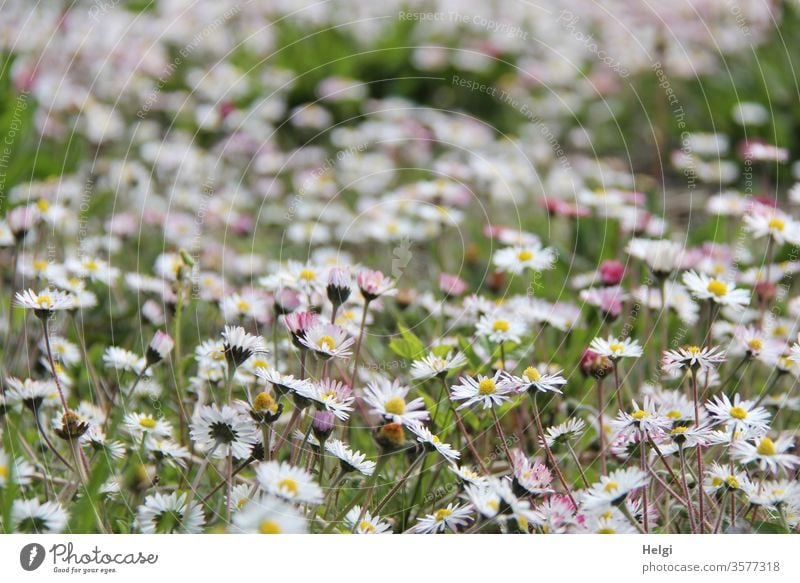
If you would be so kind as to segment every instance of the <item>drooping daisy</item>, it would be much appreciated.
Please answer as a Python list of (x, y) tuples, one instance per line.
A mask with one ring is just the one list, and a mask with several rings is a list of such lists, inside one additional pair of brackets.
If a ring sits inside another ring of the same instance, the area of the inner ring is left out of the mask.
[(626, 248), (626, 252), (630, 255), (645, 262), (656, 277), (664, 278), (676, 270), (680, 267), (683, 253), (683, 247), (678, 243), (668, 240), (660, 240), (638, 239), (635, 238), (630, 240)]
[(474, 511), (471, 505), (459, 505), (451, 503), (445, 507), (437, 509), (436, 511), (421, 518), (413, 528), (413, 532), (425, 534), (441, 533), (447, 530), (454, 532), (471, 522)]
[(644, 353), (638, 341), (627, 338), (620, 339), (609, 336), (606, 340), (599, 337), (592, 340), (589, 348), (595, 353), (608, 358), (613, 361), (617, 361), (623, 358), (638, 358)]
[(753, 401), (741, 400), (741, 396), (736, 394), (732, 403), (726, 394), (715, 396), (712, 401), (708, 401), (705, 406), (717, 423), (724, 423), (733, 428), (766, 430), (770, 416), (769, 412), (763, 407), (755, 405)]
[(312, 383), (309, 379), (297, 379), (291, 375), (285, 375), (274, 369), (259, 368), (255, 370), (255, 375), (273, 386), (276, 395), (281, 396), (288, 394), (293, 394), (304, 395), (312, 393), (314, 390)]
[(145, 448), (156, 461), (168, 466), (186, 468), (186, 462), (191, 456), (188, 449), (175, 442), (170, 439), (164, 439), (154, 436), (147, 436), (145, 440)]
[(741, 440), (734, 443), (730, 452), (734, 459), (745, 465), (751, 463), (757, 463), (761, 470), (775, 474), (782, 470), (788, 474), (800, 465), (800, 457), (786, 452), (794, 448), (794, 438), (789, 435), (783, 435), (773, 441), (770, 437), (765, 436), (751, 440)]
[(7, 395), (9, 402), (19, 402), (29, 409), (35, 412), (43, 405), (56, 405), (60, 403), (58, 391), (54, 381), (52, 380), (42, 380), (26, 379), (22, 381), (14, 377), (6, 377), (9, 388)]
[(424, 445), (429, 450), (434, 450), (444, 457), (446, 461), (453, 463), (460, 457), (460, 452), (453, 449), (450, 444), (442, 442), (438, 436), (434, 434), (420, 423), (413, 423), (408, 425), (409, 430), (416, 436), (418, 441)]
[(548, 372), (542, 372), (537, 368), (531, 366), (526, 368), (521, 377), (509, 376), (509, 378), (518, 388), (519, 392), (542, 393), (553, 392), (561, 394), (562, 392), (560, 388), (568, 382), (562, 375), (560, 370), (552, 373)]
[(485, 476), (482, 476), (475, 471), (471, 466), (461, 466), (451, 465), (450, 469), (460, 480), (466, 484), (470, 484), (481, 485), (485, 483)]
[(339, 439), (325, 440), (325, 450), (339, 460), (342, 470), (348, 472), (356, 471), (366, 476), (371, 476), (375, 469), (377, 463), (366, 459), (366, 454), (351, 449)]
[(383, 295), (395, 295), (397, 291), (394, 286), (394, 281), (381, 272), (367, 269), (361, 269), (357, 274), (356, 281), (360, 291), (365, 300), (369, 302)]
[(391, 534), (392, 526), (386, 521), (377, 515), (373, 515), (368, 511), (364, 511), (362, 517), (362, 506), (356, 505), (345, 515), (345, 523), (350, 531), (356, 534), (383, 534), (387, 533)]
[(446, 376), (450, 371), (459, 369), (467, 364), (467, 360), (464, 354), (460, 352), (451, 353), (449, 351), (445, 356), (441, 357), (436, 356), (435, 353), (430, 353), (421, 359), (412, 361), (411, 370), (411, 376), (415, 379), (426, 379), (435, 377)]
[(737, 289), (733, 283), (712, 278), (704, 274), (700, 274), (694, 271), (689, 271), (683, 275), (683, 282), (694, 297), (700, 300), (709, 300), (721, 306), (731, 308), (739, 311), (749, 304), (750, 300), (750, 294), (747, 290), (741, 289)]
[(232, 532), (263, 534), (304, 534), (308, 532), (308, 522), (296, 507), (272, 496), (263, 496), (245, 502), (233, 518)]
[(493, 343), (513, 342), (517, 343), (521, 342), (521, 337), (524, 332), (524, 327), (520, 321), (512, 317), (501, 312), (494, 313), (481, 317), (476, 326), (476, 334), (487, 338)]
[(581, 435), (585, 428), (585, 424), (583, 420), (574, 417), (558, 425), (549, 427), (545, 430), (545, 434), (544, 438), (547, 444), (551, 449), (560, 444), (567, 443)]
[(526, 269), (530, 269), (534, 271), (543, 271), (551, 268), (556, 260), (556, 252), (551, 248), (544, 248), (537, 242), (532, 242), (526, 245), (520, 245), (504, 248), (496, 251), (493, 257), (493, 262), (501, 271), (517, 275), (523, 273)]
[(451, 399), (464, 402), (458, 409), (467, 408), (480, 403), (482, 409), (498, 406), (510, 400), (512, 394), (516, 391), (516, 386), (503, 371), (498, 370), (492, 378), (480, 375), (476, 378), (464, 377), (461, 383), (451, 388)]
[(675, 350), (666, 351), (663, 356), (662, 365), (664, 371), (668, 373), (674, 373), (681, 370), (690, 370), (707, 369), (712, 368), (726, 360), (726, 354), (715, 347), (685, 346)]
[(546, 466), (540, 462), (528, 459), (522, 451), (518, 449), (513, 449), (512, 456), (513, 484), (519, 495), (528, 494), (536, 496), (553, 492), (549, 485), (552, 483), (553, 478), (552, 474)]
[(618, 505), (624, 502), (628, 495), (632, 492), (646, 486), (650, 478), (639, 468), (618, 469), (607, 476), (602, 476), (599, 481), (581, 494), (581, 506), (589, 512), (605, 511), (610, 506)]
[(237, 367), (242, 364), (255, 354), (262, 354), (268, 352), (263, 340), (260, 336), (255, 336), (247, 333), (243, 327), (239, 326), (225, 326), (222, 335), (224, 353), (229, 366)]
[(350, 348), (354, 342), (353, 338), (348, 337), (344, 329), (337, 325), (328, 323), (319, 322), (306, 331), (306, 336), (300, 341), (304, 346), (309, 349), (318, 357), (323, 359), (338, 358), (345, 358), (349, 357), (351, 353)]
[(103, 362), (106, 367), (122, 372), (131, 372), (138, 373), (143, 370), (145, 363), (145, 359), (134, 353), (126, 349), (118, 347), (112, 346), (104, 350), (103, 358)]
[(407, 402), (407, 398), (410, 388), (401, 384), (397, 378), (391, 381), (377, 375), (367, 383), (365, 391), (364, 401), (372, 407), (371, 411), (382, 416), (387, 421), (407, 425), (426, 420), (431, 416), (425, 408), (423, 399), (418, 397)]
[(36, 499), (27, 499), (17, 498), (13, 503), (11, 509), (12, 532), (36, 534), (63, 532), (67, 525), (69, 516), (59, 503), (50, 501), (41, 503)]
[(322, 490), (310, 474), (301, 468), (293, 466), (286, 462), (269, 461), (259, 464), (256, 470), (256, 478), (261, 489), (269, 494), (291, 502), (311, 504), (318, 504), (322, 502), (324, 496)]
[(216, 458), (227, 457), (230, 451), (236, 459), (246, 459), (250, 457), (253, 447), (261, 440), (261, 434), (249, 415), (227, 405), (218, 408), (216, 404), (199, 407), (193, 417), (190, 427), (190, 435), (197, 449)]
[(196, 502), (189, 502), (188, 493), (182, 493), (174, 492), (170, 494), (157, 493), (147, 496), (143, 504), (138, 507), (134, 527), (144, 534), (171, 534), (175, 533), (192, 534), (201, 533), (205, 520), (201, 507)]

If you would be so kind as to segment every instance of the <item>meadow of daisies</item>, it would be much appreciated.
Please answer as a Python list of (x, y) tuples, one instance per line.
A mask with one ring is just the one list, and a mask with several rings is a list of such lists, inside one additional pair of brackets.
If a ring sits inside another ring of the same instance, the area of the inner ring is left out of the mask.
[(545, 9), (514, 0), (341, 2), (95, 1), (37, 3), (9, 0), (0, 6), (0, 527), (3, 533), (796, 533), (800, 519), (798, 471), (800, 268), (800, 100), (791, 58), (800, 53), (800, 13), (794, 3), (776, 1), (640, 3), (557, 0)]

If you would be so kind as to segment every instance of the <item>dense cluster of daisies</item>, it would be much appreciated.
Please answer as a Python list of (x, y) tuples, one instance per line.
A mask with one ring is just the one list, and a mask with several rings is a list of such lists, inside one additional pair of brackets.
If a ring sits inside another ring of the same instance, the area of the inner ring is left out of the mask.
[[(0, 530), (4, 532), (279, 533), (691, 533), (796, 531), (800, 522), (800, 459), (797, 455), (800, 297), (793, 277), (800, 269), (800, 187), (777, 191), (773, 174), (791, 161), (788, 152), (762, 138), (769, 111), (759, 103), (740, 103), (730, 115), (749, 138), (697, 132), (671, 158), (676, 176), (693, 176), (693, 208), (703, 204), (714, 232), (690, 234), (683, 216), (657, 206), (656, 188), (615, 159), (582, 149), (591, 134), (571, 135), (568, 166), (535, 124), (523, 123), (514, 137), (497, 133), (478, 119), (399, 97), (371, 98), (368, 85), (337, 75), (318, 84), (315, 101), (297, 104), (292, 88), (301, 73), (269, 65), (247, 72), (245, 54), (270, 51), (278, 40), (258, 28), (295, 9), (294, 3), (244, 3), (225, 16), (216, 2), (190, 3), (202, 34), (180, 2), (165, 2), (137, 16), (114, 4), (87, 20), (74, 12), (37, 7), (36, 31), (17, 46), (13, 24), (25, 32), (24, 6), (13, 3), (0, 38), (14, 52), (13, 83), (37, 110), (29, 121), (44, 141), (75, 139), (91, 150), (83, 164), (54, 178), (14, 184), (0, 226), (3, 325), (0, 379)], [(485, 30), (449, 31), (487, 53), (506, 51), (532, 68), (535, 44), (513, 37), (486, 49)], [(483, 71), (480, 59), (421, 49), (412, 56), (417, 69)], [(354, 2), (342, 13), (323, 6), (292, 16), (303, 26), (328, 26), (357, 16)], [(653, 34), (671, 74), (686, 73), (686, 48)], [(556, 87), (578, 85), (551, 54), (537, 74)], [(528, 25), (586, 58), (582, 42), (531, 18)], [(621, 33), (596, 10), (584, 17), (622, 47)], [(690, 62), (714, 70), (699, 34), (690, 48)], [(664, 8), (675, 31), (690, 25), (697, 14)], [(712, 28), (737, 28), (729, 11), (708, 11)], [(760, 173), (762, 192), (743, 189), (743, 170)], [(650, 65), (621, 49), (634, 73)], [(534, 94), (522, 74), (511, 84), (523, 94)], [(552, 101), (541, 95), (537, 107), (557, 117)], [(357, 41), (369, 47), (376, 39), (358, 26)], [(767, 17), (753, 7), (754, 34)], [(614, 84), (599, 68), (591, 82)], [(576, 90), (575, 104), (590, 99)]]

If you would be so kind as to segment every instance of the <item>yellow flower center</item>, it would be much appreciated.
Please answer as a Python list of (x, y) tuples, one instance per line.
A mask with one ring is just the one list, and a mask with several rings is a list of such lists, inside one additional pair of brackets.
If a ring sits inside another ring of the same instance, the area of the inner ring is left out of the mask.
[(432, 442), (436, 444), (440, 444), (441, 442), (440, 438), (436, 435), (432, 435)]
[(374, 533), (376, 529), (374, 525), (366, 520), (362, 520), (359, 524), (359, 527), (361, 531), (370, 533)]
[(493, 394), (496, 390), (496, 385), (493, 379), (486, 378), (480, 381), (478, 386), (480, 395), (484, 395), (484, 396)]
[(773, 218), (768, 222), (768, 227), (773, 230), (781, 232), (785, 229), (785, 221), (778, 218)]
[(612, 353), (619, 353), (623, 351), (624, 349), (624, 345), (620, 343), (613, 343), (609, 345), (609, 349), (610, 349)]
[(314, 270), (310, 269), (302, 269), (299, 274), (299, 278), (306, 281), (311, 281), (317, 278)]
[(687, 432), (687, 427), (683, 426), (677, 426), (679, 427), (674, 427), (671, 431), (672, 436), (673, 435), (681, 435)]
[(772, 332), (773, 336), (780, 337), (784, 336), (788, 334), (788, 328), (784, 325), (776, 325)]
[(324, 349), (331, 350), (335, 349), (335, 341), (332, 337), (328, 335), (324, 335), (319, 339), (317, 343), (319, 347)]
[(90, 271), (96, 271), (99, 267), (96, 261), (94, 260), (87, 260), (84, 265), (85, 268)]
[(730, 409), (729, 413), (734, 419), (743, 420), (747, 418), (747, 411), (743, 408), (739, 406), (735, 406)]
[(505, 320), (496, 320), (493, 324), (492, 328), (495, 331), (507, 332), (509, 330), (510, 326), (509, 322)]
[(740, 483), (738, 479), (734, 476), (731, 475), (726, 478), (725, 481), (728, 486), (729, 487), (733, 489), (737, 489), (740, 487)]
[(0, 478), (6, 479), (9, 475), (9, 468), (6, 466), (0, 466)]
[(43, 260), (35, 260), (33, 263), (34, 270), (39, 271), (44, 271), (48, 266), (48, 262), (47, 262)]
[[(672, 419), (680, 419), (682, 416), (681, 412), (676, 410), (672, 410), (666, 413), (666, 417)], [(686, 428), (681, 428), (685, 431)]]
[(638, 410), (631, 414), (634, 419), (639, 420), (641, 420), (650, 417), (649, 413), (643, 410)]
[(714, 477), (711, 482), (712, 486), (715, 487), (719, 487), (723, 484), (723, 480), (722, 479), (718, 477)]
[(37, 299), (37, 304), (42, 308), (47, 309), (51, 307), (53, 303), (52, 297), (46, 294), (44, 295), (40, 295)]
[(616, 531), (611, 527), (601, 527), (597, 532), (597, 534), (616, 534)]
[(385, 410), (389, 413), (395, 415), (401, 415), (405, 413), (406, 407), (406, 403), (402, 397), (397, 396), (393, 397), (386, 401), (385, 406)]
[(245, 312), (250, 310), (250, 304), (247, 300), (241, 299), (236, 303), (236, 308), (241, 312)]
[(297, 495), (298, 491), (298, 485), (296, 481), (290, 478), (285, 478), (278, 482), (278, 489), (286, 490), (293, 495)]
[(259, 529), (260, 534), (281, 534), (281, 529), (279, 525), (276, 521), (272, 520), (265, 520), (260, 524)]
[(532, 259), (533, 258), (533, 254), (531, 251), (527, 250), (523, 250), (518, 253), (518, 259), (521, 261), (528, 261)]
[(616, 491), (619, 487), (618, 483), (617, 483), (613, 481), (608, 481), (604, 487), (604, 491), (608, 493), (611, 493)]
[(447, 508), (443, 508), (438, 510), (437, 510), (434, 516), (435, 516), (436, 521), (442, 521), (444, 520), (453, 514), (452, 510), (446, 509)]
[(782, 496), (785, 494), (785, 490), (781, 489), (774, 489), (772, 492), (773, 496)]
[(536, 382), (541, 379), (541, 373), (536, 368), (532, 367), (527, 367), (523, 373), (526, 378), (530, 381)]
[(256, 358), (251, 361), (251, 365), (253, 369), (264, 368), (264, 369), (268, 369), (269, 367), (269, 363), (264, 360), (259, 358)]
[(707, 287), (707, 291), (708, 291), (718, 297), (724, 297), (728, 292), (728, 288), (726, 284), (718, 280), (714, 279), (715, 280), (711, 280)]
[(763, 348), (763, 343), (760, 339), (756, 338), (751, 340), (747, 343), (749, 349), (753, 352), (757, 352), (762, 350)]
[(41, 212), (46, 212), (50, 207), (50, 202), (45, 199), (39, 199), (36, 203), (36, 204), (38, 208)]
[(269, 393), (265, 392), (260, 392), (255, 398), (253, 402), (253, 409), (257, 412), (263, 412), (268, 411), (273, 412), (277, 409), (277, 404), (274, 399)]
[(694, 355), (698, 354), (701, 350), (699, 346), (693, 345), (686, 347), (687, 351)]
[(757, 453), (764, 456), (773, 456), (777, 454), (777, 450), (773, 441), (768, 437), (764, 437), (760, 442), (757, 448)]
[(155, 428), (157, 424), (155, 420), (149, 417), (144, 417), (139, 420), (139, 422), (140, 426), (146, 429), (151, 429)]

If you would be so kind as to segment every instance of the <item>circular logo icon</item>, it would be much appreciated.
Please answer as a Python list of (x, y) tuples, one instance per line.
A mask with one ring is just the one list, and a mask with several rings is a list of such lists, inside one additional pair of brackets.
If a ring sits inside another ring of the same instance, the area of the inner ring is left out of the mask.
[(39, 568), (42, 564), (45, 558), (46, 553), (44, 547), (37, 543), (31, 543), (24, 546), (20, 552), (20, 563), (23, 569), (27, 571), (33, 571)]

